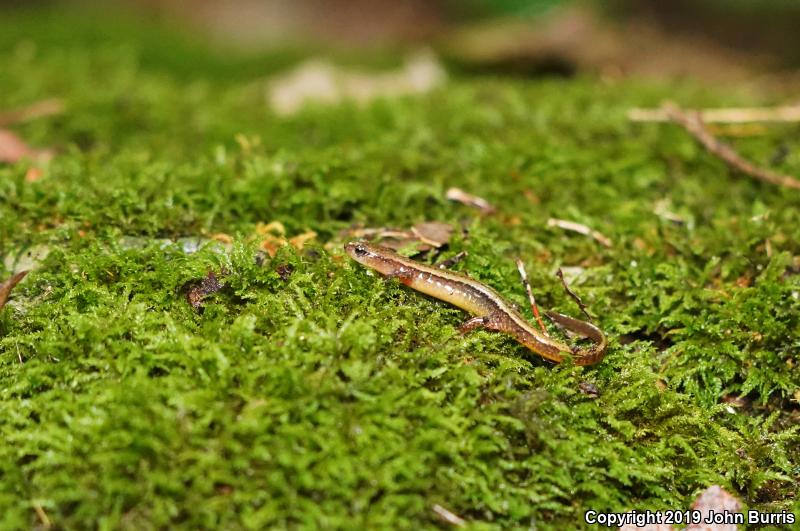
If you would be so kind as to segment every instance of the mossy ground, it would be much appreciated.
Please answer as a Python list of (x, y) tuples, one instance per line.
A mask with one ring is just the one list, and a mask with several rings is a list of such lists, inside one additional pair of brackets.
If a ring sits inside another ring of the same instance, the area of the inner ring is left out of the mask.
[[(26, 164), (0, 167), (0, 254), (6, 256), (32, 245), (48, 245), (51, 255), (16, 290), (0, 321), (0, 528), (29, 528), (39, 523), (38, 506), (62, 529), (90, 528), (437, 527), (431, 507), (438, 503), (467, 519), (475, 529), (513, 527), (561, 529), (580, 525), (584, 511), (685, 508), (701, 489), (718, 483), (758, 510), (800, 509), (796, 500), (800, 468), (797, 403), (800, 336), (800, 195), (732, 174), (676, 127), (627, 123), (625, 110), (671, 98), (693, 106), (760, 103), (745, 94), (681, 84), (606, 83), (596, 79), (522, 80), (457, 77), (432, 94), (371, 104), (312, 108), (293, 118), (276, 118), (265, 106), (262, 77), (286, 65), (285, 56), (230, 59), (138, 23), (93, 23), (40, 13), (0, 18), (0, 109), (51, 96), (65, 98), (65, 113), (15, 128), (28, 142), (61, 150), (39, 182), (25, 182)], [(577, 314), (553, 275), (557, 266), (584, 267), (574, 285), (612, 341), (607, 357), (598, 367), (549, 366), (504, 336), (486, 332), (458, 335), (463, 312), (372, 276), (342, 255), (339, 232), (352, 225), (405, 226), (425, 220), (446, 221), (469, 229), (449, 246), (470, 256), (458, 266), (525, 306), (513, 259), (522, 256), (541, 305)], [(800, 174), (800, 127), (786, 126), (735, 143), (744, 154), (765, 165), (782, 149), (778, 170)], [(280, 220), (291, 234), (314, 229), (319, 237), (301, 253), (284, 247), (273, 260), (256, 265), (255, 225)], [(156, 240), (216, 233), (236, 235), (234, 250), (224, 255), (207, 248), (190, 255)], [(185, 300), (184, 285), (225, 269), (224, 287), (197, 314)], [(502, 214), (484, 218), (443, 198), (449, 186), (459, 186), (498, 205)], [(613, 248), (545, 226), (550, 216), (583, 222), (612, 238)], [(685, 218), (682, 224), (657, 215), (658, 203)], [(128, 237), (153, 238), (143, 249), (120, 245)], [(594, 383), (601, 395), (595, 399), (579, 391), (581, 382)], [(732, 407), (724, 399), (745, 396), (744, 407)], [(277, 270), (284, 263), (294, 267), (288, 278)]]

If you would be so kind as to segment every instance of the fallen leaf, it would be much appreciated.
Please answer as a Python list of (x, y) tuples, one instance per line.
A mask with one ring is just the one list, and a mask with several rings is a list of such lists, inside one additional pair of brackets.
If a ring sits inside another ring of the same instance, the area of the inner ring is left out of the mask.
[(198, 312), (203, 306), (203, 301), (207, 296), (220, 290), (222, 286), (214, 272), (208, 272), (207, 276), (203, 279), (190, 285), (187, 290), (186, 294), (187, 300), (192, 307)]
[(0, 162), (14, 163), (24, 158), (29, 158), (33, 159), (36, 155), (36, 151), (27, 145), (21, 138), (11, 131), (0, 129)]
[(453, 226), (447, 223), (432, 221), (434, 222), (425, 222), (414, 225), (410, 230), (419, 240), (432, 246), (438, 248), (448, 243), (454, 231)]
[[(726, 513), (736, 513), (741, 512), (742, 506), (740, 501), (719, 486), (713, 485), (702, 492), (695, 500), (691, 506), (691, 509), (700, 511), (702, 515), (700, 521), (705, 522), (706, 518), (710, 516), (712, 512), (717, 514)], [(684, 531), (737, 531), (737, 526), (734, 524), (711, 524), (702, 523), (698, 524), (691, 524), (686, 527)]]
[(268, 234), (263, 234), (263, 238), (260, 247), (265, 251), (272, 257), (274, 257), (278, 249), (288, 244), (287, 240), (282, 236), (275, 236), (271, 234), (267, 233)]
[(313, 231), (307, 231), (307, 232), (294, 236), (289, 239), (289, 243), (298, 250), (302, 250), (306, 242), (307, 242), (317, 237), (317, 233)]
[(276, 271), (281, 279), (284, 281), (288, 280), (294, 270), (294, 266), (290, 264), (280, 264), (276, 267)]
[(225, 233), (214, 233), (209, 236), (210, 240), (218, 241), (224, 244), (230, 245), (234, 241), (233, 237)]
[(340, 234), (346, 238), (360, 238), (369, 240), (377, 243), (384, 247), (400, 252), (420, 253), (441, 247), (448, 243), (454, 231), (454, 227), (446, 223), (434, 221), (418, 223), (409, 230), (383, 227), (379, 228), (352, 228)]
[(272, 221), (266, 224), (262, 223), (257, 223), (256, 228), (256, 233), (261, 235), (268, 234), (284, 235), (286, 232), (284, 225), (279, 221)]
[(24, 270), (17, 273), (7, 280), (0, 284), (0, 309), (2, 309), (5, 305), (13, 288), (27, 275), (28, 271)]
[(391, 97), (426, 92), (442, 84), (446, 77), (444, 69), (432, 53), (425, 51), (410, 55), (402, 67), (396, 70), (377, 73), (363, 72), (339, 67), (326, 60), (312, 59), (302, 63), (289, 72), (273, 79), (269, 84), (267, 91), (267, 99), (274, 112), (281, 115), (293, 115), (308, 103), (313, 102), (331, 105), (350, 100), (364, 105), (378, 98)]

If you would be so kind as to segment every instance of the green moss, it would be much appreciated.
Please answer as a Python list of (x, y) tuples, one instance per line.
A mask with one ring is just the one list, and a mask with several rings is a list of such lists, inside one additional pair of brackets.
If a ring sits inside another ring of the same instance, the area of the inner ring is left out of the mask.
[[(795, 509), (800, 447), (796, 423), (800, 214), (797, 194), (731, 174), (677, 128), (627, 123), (624, 112), (631, 106), (655, 104), (667, 96), (690, 105), (755, 104), (744, 95), (683, 85), (608, 84), (594, 79), (550, 80), (454, 79), (443, 89), (422, 97), (309, 110), (291, 119), (270, 114), (252, 66), (262, 60), (264, 74), (286, 63), (282, 57), (243, 60), (229, 77), (196, 45), (176, 46), (168, 61), (156, 54), (167, 35), (131, 24), (101, 35), (85, 24), (58, 39), (47, 36), (60, 19), (8, 16), (2, 22), (0, 109), (55, 95), (66, 99), (66, 113), (16, 128), (31, 143), (61, 150), (40, 182), (25, 182), (26, 163), (0, 168), (0, 250), (5, 257), (42, 244), (51, 252), (0, 314), (0, 528), (29, 528), (37, 523), (36, 506), (63, 528), (435, 527), (432, 505), (438, 502), (481, 528), (526, 527), (561, 529), (582, 521), (583, 511), (683, 508), (708, 484), (722, 484), (754, 509)], [(459, 336), (462, 312), (369, 274), (339, 251), (340, 232), (353, 224), (405, 226), (428, 219), (467, 227), (450, 248), (471, 253), (459, 266), (525, 306), (512, 258), (522, 256), (541, 305), (575, 312), (553, 274), (558, 265), (584, 268), (573, 284), (611, 339), (609, 354), (599, 367), (549, 366), (504, 336), (483, 332)], [(314, 229), (319, 239), (301, 254), (287, 249), (260, 264), (251, 237), (258, 222), (282, 221), (290, 234)], [(777, 169), (800, 174), (800, 128), (786, 126), (763, 138), (736, 140), (737, 148), (762, 164), (783, 144), (790, 153)], [(229, 253), (211, 246), (191, 255), (156, 240), (214, 233), (235, 234), (237, 242)], [(447, 187), (459, 186), (498, 205), (503, 215), (478, 219), (473, 211), (443, 199)], [(225, 288), (207, 298), (201, 314), (186, 303), (185, 286), (210, 272), (221, 273)], [(613, 239), (613, 248), (545, 225), (549, 216), (582, 221)], [(658, 215), (659, 204), (685, 219), (677, 224)], [(598, 386), (597, 400), (578, 391), (582, 381)], [(746, 404), (736, 409), (725, 402), (739, 395)], [(261, 141), (244, 148), (235, 135)], [(153, 245), (124, 245), (130, 237)]]

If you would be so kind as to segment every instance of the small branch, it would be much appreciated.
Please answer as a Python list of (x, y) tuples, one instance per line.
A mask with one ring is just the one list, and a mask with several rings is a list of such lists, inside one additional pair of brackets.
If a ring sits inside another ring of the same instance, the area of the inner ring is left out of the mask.
[(613, 244), (611, 240), (601, 233), (585, 225), (573, 221), (551, 218), (547, 222), (547, 227), (559, 227), (559, 228), (592, 237), (602, 245), (610, 248)]
[(524, 287), (525, 287), (533, 313), (544, 335), (549, 337), (549, 334), (540, 316), (536, 302), (530, 286), (524, 264), (521, 259), (517, 258), (516, 263)]
[(594, 319), (592, 317), (588, 312), (587, 307), (582, 301), (578, 295), (571, 290), (566, 281), (563, 274), (563, 273), (560, 267), (556, 273), (560, 280), (564, 289), (569, 296), (576, 302), (579, 307), (581, 311), (587, 318), (590, 322)]
[[(719, 123), (736, 124), (758, 122), (795, 122), (800, 121), (800, 104), (780, 107), (727, 108), (695, 110), (684, 110), (688, 114), (699, 114), (702, 121), (706, 123)], [(668, 122), (674, 120), (664, 107), (655, 109), (635, 108), (629, 110), (627, 115), (629, 120), (636, 122)]]
[(695, 112), (687, 112), (672, 103), (666, 103), (663, 107), (664, 112), (669, 116), (671, 121), (681, 126), (710, 152), (722, 160), (731, 168), (762, 181), (772, 184), (796, 189), (800, 189), (800, 181), (791, 176), (775, 172), (768, 169), (756, 166), (739, 155), (731, 146), (718, 140), (706, 127), (699, 113)]
[(33, 505), (34, 510), (39, 518), (42, 524), (45, 529), (50, 529), (52, 526), (52, 522), (47, 515), (42, 506), (37, 503)]
[(54, 98), (39, 101), (22, 108), (0, 113), (0, 126), (5, 126), (17, 123), (28, 121), (33, 119), (61, 113), (64, 107), (62, 100)]

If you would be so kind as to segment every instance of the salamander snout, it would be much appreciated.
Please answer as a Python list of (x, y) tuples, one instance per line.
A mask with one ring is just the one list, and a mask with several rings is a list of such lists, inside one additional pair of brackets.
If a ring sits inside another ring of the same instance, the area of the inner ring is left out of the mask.
[(393, 275), (401, 264), (402, 259), (389, 249), (365, 242), (357, 241), (348, 243), (344, 247), (349, 256), (354, 260), (365, 266), (375, 270), (384, 275)]
[(376, 258), (377, 253), (368, 243), (356, 241), (348, 243), (344, 246), (346, 252), (355, 260), (363, 264), (372, 259)]
[(345, 245), (345, 250), (352, 258), (356, 259), (365, 257), (370, 253), (365, 243), (359, 242), (350, 242)]

